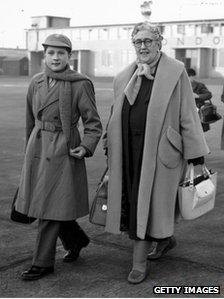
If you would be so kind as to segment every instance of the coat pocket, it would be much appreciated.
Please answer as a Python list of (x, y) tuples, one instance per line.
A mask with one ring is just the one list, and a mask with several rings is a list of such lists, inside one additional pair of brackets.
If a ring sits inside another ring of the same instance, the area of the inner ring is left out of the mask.
[(176, 168), (179, 164), (181, 160), (182, 154), (182, 138), (180, 134), (170, 126), (169, 126), (165, 132), (162, 136), (162, 137), (159, 144), (159, 152), (158, 150), (159, 157), (161, 161), (166, 167), (171, 168)]

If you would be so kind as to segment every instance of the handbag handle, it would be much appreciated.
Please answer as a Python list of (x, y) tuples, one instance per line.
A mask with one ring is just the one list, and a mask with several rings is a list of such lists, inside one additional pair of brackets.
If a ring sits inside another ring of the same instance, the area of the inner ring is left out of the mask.
[(108, 170), (108, 166), (107, 166), (102, 175), (100, 181), (100, 183), (104, 181), (103, 180)]
[[(190, 187), (193, 187), (194, 185), (194, 167), (193, 163), (190, 163), (186, 173), (186, 178), (189, 178), (190, 182), (189, 183)], [(205, 177), (208, 176), (210, 177), (211, 175), (208, 169), (205, 164), (202, 164), (201, 167), (202, 172)]]

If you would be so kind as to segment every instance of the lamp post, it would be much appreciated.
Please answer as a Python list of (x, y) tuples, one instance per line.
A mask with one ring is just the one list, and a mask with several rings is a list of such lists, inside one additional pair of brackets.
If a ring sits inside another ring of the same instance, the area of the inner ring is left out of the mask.
[(34, 31), (35, 29), (36, 35), (36, 42), (35, 51), (38, 52), (39, 37), (39, 27), (37, 23), (35, 23), (30, 26), (33, 27)]
[(152, 13), (151, 5), (153, 4), (153, 1), (145, 1), (141, 4), (140, 9), (141, 7), (141, 13), (145, 19), (149, 22), (150, 22), (150, 18)]

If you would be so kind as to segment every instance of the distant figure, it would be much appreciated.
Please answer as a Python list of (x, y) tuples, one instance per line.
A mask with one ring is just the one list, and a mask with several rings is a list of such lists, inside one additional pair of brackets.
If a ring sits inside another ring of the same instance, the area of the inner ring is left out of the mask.
[[(224, 120), (223, 122), (222, 130), (221, 137), (221, 149), (224, 150)], [(223, 86), (223, 90), (221, 96), (221, 100), (224, 104), (224, 84)]]
[(223, 84), (223, 88), (221, 96), (221, 100), (224, 104), (224, 86)]
[(112, 112), (107, 129), (107, 137), (105, 136), (105, 149), (107, 146), (109, 173), (107, 220), (106, 223), (106, 231), (113, 233), (119, 233), (125, 230), (133, 241), (133, 252), (132, 269), (128, 276), (128, 282), (135, 284), (142, 282), (147, 277), (147, 257), (152, 241), (165, 241), (168, 247), (173, 239), (175, 210), (178, 187), (184, 167), (188, 161), (200, 164), (204, 161), (203, 156), (209, 152), (196, 108), (189, 79), (183, 63), (169, 57), (161, 50), (163, 38), (158, 27), (154, 27), (146, 22), (135, 25), (132, 35), (132, 43), (135, 49), (137, 59), (116, 76), (114, 82), (114, 92), (115, 98)]
[[(188, 68), (187, 71), (189, 78), (191, 82), (192, 87), (194, 94), (195, 99), (197, 108), (199, 109), (200, 107), (204, 105), (204, 103), (206, 100), (210, 100), (212, 98), (212, 94), (204, 84), (195, 80), (196, 72), (193, 68)], [(205, 132), (209, 130), (210, 130), (210, 125), (208, 124), (202, 123), (203, 131)]]

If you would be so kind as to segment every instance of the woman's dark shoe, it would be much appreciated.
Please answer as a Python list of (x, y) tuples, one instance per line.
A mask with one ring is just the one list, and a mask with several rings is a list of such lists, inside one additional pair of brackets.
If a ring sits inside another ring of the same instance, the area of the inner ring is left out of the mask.
[(177, 243), (175, 238), (176, 237), (172, 236), (171, 237), (163, 241), (159, 242), (156, 243), (156, 245), (149, 254), (148, 253), (147, 259), (151, 260), (155, 260), (158, 259), (164, 255), (170, 250), (175, 247)]
[(74, 261), (76, 261), (79, 256), (80, 252), (82, 248), (87, 246), (88, 245), (90, 241), (88, 237), (86, 235), (86, 237), (79, 241), (76, 245), (74, 249), (70, 250), (68, 250), (68, 251), (63, 258), (63, 262), (70, 263)]
[(29, 269), (23, 272), (22, 271), (21, 278), (23, 280), (36, 280), (41, 278), (45, 276), (54, 272), (54, 267), (45, 267), (31, 266)]
[(127, 279), (129, 283), (134, 284), (138, 284), (145, 280), (145, 279), (147, 276), (147, 270), (144, 272), (142, 272), (138, 270), (133, 269), (129, 274)]

